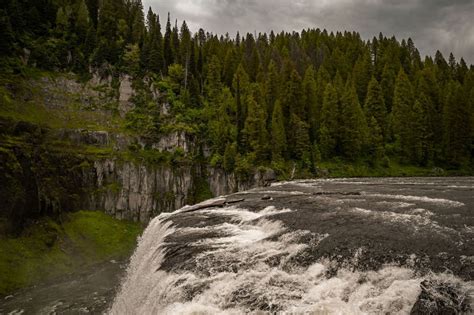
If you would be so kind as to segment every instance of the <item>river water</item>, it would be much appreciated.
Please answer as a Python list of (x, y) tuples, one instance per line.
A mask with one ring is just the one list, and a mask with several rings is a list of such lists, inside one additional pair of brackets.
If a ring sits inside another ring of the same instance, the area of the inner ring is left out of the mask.
[[(198, 205), (185, 207), (173, 213), (162, 214), (151, 221), (144, 233), (125, 273), (121, 272), (120, 263), (88, 276), (89, 282), (78, 279), (56, 287), (52, 284), (11, 297), (2, 310), (32, 313), (90, 313), (105, 312), (111, 314), (240, 314), (247, 313), (336, 314), (440, 314), (473, 313), (474, 306), (474, 178), (369, 178), (298, 181), (283, 183), (214, 199)], [(34, 300), (35, 308), (28, 308), (27, 296)], [(101, 277), (118, 280), (123, 275), (122, 281), (102, 281)], [(46, 298), (48, 290), (56, 299)], [(96, 287), (102, 282), (104, 289)]]

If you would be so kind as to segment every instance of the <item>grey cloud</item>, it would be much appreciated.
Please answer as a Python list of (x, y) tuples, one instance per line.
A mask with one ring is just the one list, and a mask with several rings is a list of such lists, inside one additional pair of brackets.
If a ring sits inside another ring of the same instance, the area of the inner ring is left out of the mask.
[(331, 31), (359, 31), (364, 39), (369, 39), (381, 32), (388, 36), (395, 35), (398, 39), (411, 37), (423, 55), (433, 55), (438, 48), (446, 57), (452, 51), (458, 59), (463, 56), (468, 63), (474, 62), (474, 1), (468, 0), (302, 0), (144, 0), (144, 7), (151, 6), (165, 20), (167, 12), (171, 12), (171, 17), (186, 21), (194, 32), (201, 27), (207, 31), (220, 34), (228, 33), (233, 35), (237, 32), (285, 31), (299, 30), (310, 27), (317, 27)]

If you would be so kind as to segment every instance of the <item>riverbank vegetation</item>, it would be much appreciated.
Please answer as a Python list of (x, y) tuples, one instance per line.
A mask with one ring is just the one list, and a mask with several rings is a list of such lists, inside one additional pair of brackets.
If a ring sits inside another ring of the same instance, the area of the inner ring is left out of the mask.
[(27, 228), (18, 237), (0, 238), (0, 296), (10, 293), (17, 289), (32, 285), (38, 282), (79, 271), (83, 268), (105, 261), (114, 259), (118, 261), (128, 258), (135, 247), (137, 238), (142, 230), (140, 224), (117, 220), (101, 212), (80, 211), (75, 213), (63, 214), (58, 222), (44, 217)]

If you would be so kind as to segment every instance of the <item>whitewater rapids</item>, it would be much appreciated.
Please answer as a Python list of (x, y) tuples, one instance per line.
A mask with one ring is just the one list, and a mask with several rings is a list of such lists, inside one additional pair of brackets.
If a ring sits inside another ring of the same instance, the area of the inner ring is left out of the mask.
[(258, 313), (325, 314), (415, 314), (424, 310), (441, 311), (448, 309), (468, 313), (474, 311), (474, 287), (473, 278), (474, 246), (472, 179), (468, 179), (458, 188), (451, 181), (414, 179), (366, 180), (346, 180), (342, 179), (290, 182), (214, 199), (193, 207), (185, 207), (171, 214), (162, 214), (152, 220), (142, 237), (128, 267), (127, 274), (109, 310), (109, 314), (229, 314)]

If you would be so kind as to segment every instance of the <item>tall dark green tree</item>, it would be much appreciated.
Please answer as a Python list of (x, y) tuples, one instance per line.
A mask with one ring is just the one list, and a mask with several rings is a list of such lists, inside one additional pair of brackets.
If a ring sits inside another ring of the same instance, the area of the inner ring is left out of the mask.
[(411, 139), (411, 161), (415, 164), (426, 166), (432, 157), (431, 136), (427, 112), (429, 101), (426, 95), (421, 94), (414, 104), (413, 111), (410, 123), (413, 135)]
[(383, 72), (381, 76), (381, 80), (380, 84), (383, 92), (384, 100), (387, 109), (387, 113), (392, 111), (393, 99), (396, 77), (396, 73), (389, 64), (386, 64), (383, 69)]
[(346, 90), (341, 100), (340, 117), (341, 124), (339, 129), (340, 131), (340, 145), (341, 153), (344, 157), (355, 160), (361, 157), (363, 148), (366, 142), (367, 134), (367, 125), (364, 114), (360, 105), (354, 84), (349, 79), (346, 85)]
[(410, 154), (409, 151), (410, 142), (413, 135), (413, 131), (410, 126), (409, 121), (412, 116), (413, 103), (414, 103), (412, 86), (405, 72), (401, 69), (398, 75), (395, 87), (393, 103), (392, 120), (392, 129), (402, 156), (408, 158)]
[(352, 73), (352, 77), (354, 81), (356, 88), (360, 104), (364, 104), (367, 93), (367, 88), (371, 79), (372, 73), (370, 55), (368, 51), (365, 51), (358, 59), (353, 69)]
[(383, 135), (385, 135), (386, 130), (387, 126), (387, 109), (385, 103), (382, 89), (377, 80), (373, 77), (369, 83), (367, 95), (365, 104), (364, 108), (366, 117), (368, 118), (373, 117), (376, 119), (378, 125), (381, 129)]
[(221, 75), (221, 65), (218, 57), (214, 55), (211, 60), (208, 66), (207, 76), (205, 84), (205, 95), (208, 101), (208, 105), (211, 107), (215, 107), (218, 106), (218, 97), (220, 93), (222, 88)]
[(173, 57), (173, 59), (175, 63), (179, 63), (180, 61), (180, 41), (178, 24), (177, 20), (175, 20), (175, 24), (172, 30), (171, 42)]
[(145, 42), (143, 46), (143, 54), (145, 54), (143, 61), (147, 64), (146, 67), (153, 72), (158, 73), (164, 70), (163, 45), (163, 40), (159, 18), (150, 8), (147, 15), (147, 19), (148, 31), (147, 36)]
[(266, 88), (267, 97), (266, 95), (267, 111), (268, 113), (272, 113), (276, 102), (279, 97), (280, 91), (280, 81), (279, 83), (280, 77), (278, 71), (277, 66), (273, 60), (271, 60), (268, 66), (267, 77), (267, 84), (266, 82), (267, 90)]
[(284, 115), (288, 117), (292, 114), (302, 117), (306, 116), (305, 109), (302, 87), (301, 83), (301, 78), (297, 72), (297, 71), (293, 69), (286, 82), (282, 96), (282, 103)]
[(367, 143), (366, 144), (367, 152), (367, 156), (371, 165), (375, 165), (379, 163), (385, 155), (383, 133), (382, 135), (382, 130), (379, 126), (377, 120), (372, 116), (366, 118), (368, 125)]
[(225, 155), (225, 149), (236, 140), (236, 129), (231, 117), (235, 115), (234, 111), (235, 104), (231, 92), (229, 88), (223, 88), (219, 94), (217, 107), (213, 116), (209, 124), (211, 142), (213, 147), (213, 151), (221, 155)]
[(237, 138), (238, 150), (242, 152), (243, 145), (243, 141), (242, 132), (244, 125), (247, 113), (246, 104), (245, 100), (248, 94), (249, 86), (249, 78), (242, 64), (240, 64), (237, 69), (234, 76), (233, 83), (233, 89), (235, 97), (236, 105), (237, 132)]
[(265, 161), (268, 157), (268, 148), (269, 150), (268, 136), (265, 123), (266, 119), (264, 110), (255, 100), (252, 94), (249, 94), (247, 97), (246, 102), (248, 113), (245, 123), (243, 132), (246, 146), (248, 150), (255, 152), (258, 161)]
[(174, 61), (173, 51), (172, 44), (172, 34), (170, 18), (170, 14), (168, 12), (168, 17), (166, 27), (164, 38), (164, 64), (166, 70)]
[(339, 126), (338, 122), (339, 116), (339, 97), (336, 90), (332, 84), (328, 83), (325, 90), (321, 116), (320, 141), (320, 148), (323, 158), (329, 158), (336, 155), (336, 147), (338, 142), (339, 136)]
[(0, 55), (5, 55), (9, 53), (13, 48), (13, 44), (15, 39), (14, 34), (8, 14), (4, 9), (0, 9)]
[(276, 101), (273, 112), (272, 116), (271, 129), (272, 151), (272, 161), (280, 161), (285, 155), (287, 148), (287, 143), (282, 107), (280, 102)]
[(313, 67), (309, 66), (305, 72), (304, 79), (302, 84), (303, 92), (303, 103), (305, 106), (305, 112), (307, 115), (307, 120), (309, 124), (311, 142), (314, 142), (317, 136), (317, 113), (320, 109), (318, 105), (317, 90), (316, 80), (315, 78), (316, 74)]
[(469, 107), (461, 86), (459, 82), (451, 81), (448, 85), (443, 114), (444, 138), (443, 136), (444, 151), (446, 162), (451, 166), (458, 167), (467, 162), (469, 158), (471, 126), (470, 121), (472, 115), (469, 111)]
[(304, 121), (304, 120), (294, 113), (292, 113), (290, 119), (289, 126), (290, 124), (289, 137), (289, 147), (292, 157), (296, 160), (302, 161), (305, 165), (309, 166), (310, 162), (311, 144), (309, 134), (309, 124)]

